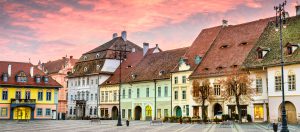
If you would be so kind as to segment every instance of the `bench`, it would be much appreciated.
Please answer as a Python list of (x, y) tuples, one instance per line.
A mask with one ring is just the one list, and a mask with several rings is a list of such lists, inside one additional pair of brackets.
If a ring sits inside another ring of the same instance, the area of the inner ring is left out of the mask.
[(90, 122), (92, 125), (93, 122), (98, 123), (102, 124), (101, 123), (101, 119), (99, 118), (91, 118)]
[(151, 125), (157, 124), (162, 125), (162, 120), (153, 120), (150, 122), (150, 126)]

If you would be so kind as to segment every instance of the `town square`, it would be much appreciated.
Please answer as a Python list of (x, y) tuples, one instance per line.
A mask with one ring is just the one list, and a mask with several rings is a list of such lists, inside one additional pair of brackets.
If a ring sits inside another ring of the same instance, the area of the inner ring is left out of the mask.
[(7, 132), (46, 132), (50, 131), (81, 132), (138, 132), (142, 131), (157, 132), (276, 132), (300, 132), (300, 0), (187, 0), (183, 1), (175, 0), (21, 0), (0, 0), (0, 131)]

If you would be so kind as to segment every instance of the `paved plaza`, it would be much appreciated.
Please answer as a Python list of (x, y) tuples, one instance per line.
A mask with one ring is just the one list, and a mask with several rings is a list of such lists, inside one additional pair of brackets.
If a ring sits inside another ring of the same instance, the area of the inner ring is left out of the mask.
[[(131, 121), (129, 127), (125, 126), (125, 122), (123, 122), (123, 126), (119, 127), (116, 126), (117, 121), (108, 120), (102, 121), (99, 123), (91, 123), (87, 120), (64, 120), (66, 121), (60, 120), (37, 120), (33, 121), (27, 122), (5, 121), (0, 121), (0, 132), (37, 132), (35, 131), (43, 132), (101, 132), (197, 132), (256, 132), (272, 132), (271, 128), (266, 124), (259, 124), (255, 123), (247, 124), (234, 124), (230, 125), (212, 124), (188, 124), (168, 123), (164, 123), (161, 125), (155, 124), (157, 125), (150, 125), (150, 122), (146, 121)], [(300, 126), (293, 125), (289, 126), (290, 132), (300, 132)]]

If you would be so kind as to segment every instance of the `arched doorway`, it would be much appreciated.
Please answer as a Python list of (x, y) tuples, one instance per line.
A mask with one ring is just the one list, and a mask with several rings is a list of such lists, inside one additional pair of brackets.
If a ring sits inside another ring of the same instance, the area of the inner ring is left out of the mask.
[(141, 118), (141, 113), (142, 115), (141, 111), (142, 113), (142, 108), (140, 106), (136, 106), (135, 109), (134, 114), (135, 112), (135, 120), (140, 120)]
[(118, 116), (118, 108), (115, 106), (113, 106), (112, 109), (112, 118), (113, 120), (117, 120)]
[(147, 105), (145, 108), (146, 118), (146, 120), (152, 120), (152, 110), (151, 106)]
[(214, 116), (217, 115), (222, 114), (222, 106), (218, 103), (217, 102), (214, 106)]
[[(286, 101), (285, 104), (286, 112), (287, 122), (291, 124), (296, 124), (297, 122), (297, 118), (296, 109), (293, 103), (292, 103), (288, 101)], [(282, 108), (282, 104), (280, 104), (278, 111), (279, 115), (278, 116), (281, 122), (281, 114)]]
[(175, 109), (176, 115), (177, 117), (181, 117), (182, 115), (182, 111), (180, 106), (176, 106)]
[(31, 110), (33, 110), (29, 107), (17, 107), (12, 111), (14, 111), (13, 114), (13, 119), (31, 119), (31, 114), (32, 116)]

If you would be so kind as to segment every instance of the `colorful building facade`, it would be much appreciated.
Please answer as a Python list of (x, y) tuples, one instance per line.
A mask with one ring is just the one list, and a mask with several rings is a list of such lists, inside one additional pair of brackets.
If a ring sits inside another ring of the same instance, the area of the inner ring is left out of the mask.
[(0, 119), (31, 119), (57, 119), (58, 92), (59, 88), (62, 86), (50, 77), (45, 74), (40, 70), (29, 63), (13, 62), (8, 62), (0, 61), (0, 71), (1, 75), (0, 86), (1, 95), (0, 102), (0, 112), (1, 114)]

